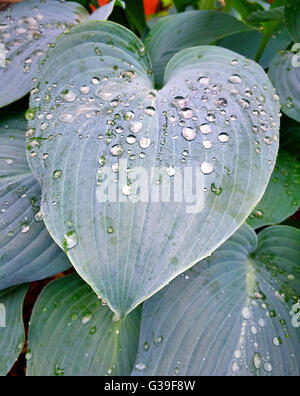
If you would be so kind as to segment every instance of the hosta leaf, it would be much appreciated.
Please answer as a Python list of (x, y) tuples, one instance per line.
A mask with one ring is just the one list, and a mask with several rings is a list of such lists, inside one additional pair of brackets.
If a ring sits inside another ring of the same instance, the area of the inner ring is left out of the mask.
[(293, 157), (287, 153), (281, 151), (278, 157), (276, 166), (267, 189), (262, 200), (255, 209), (248, 220), (248, 224), (254, 228), (257, 228), (269, 225), (279, 224), (295, 213), (298, 209), (300, 205), (300, 163)]
[(300, 69), (300, 65), (299, 56), (290, 51), (281, 51), (274, 59), (270, 66), (269, 73), (269, 77), (276, 88), (280, 96), (280, 103), (281, 103), (283, 112), (288, 116), (300, 122), (300, 95), (299, 91)]
[(201, 10), (203, 11), (189, 11), (166, 17), (161, 19), (155, 24), (146, 38), (145, 42), (152, 60), (156, 82), (161, 85), (163, 83), (163, 79), (165, 68), (170, 59), (178, 52), (183, 49), (199, 45), (204, 45), (211, 44), (218, 40), (232, 34), (251, 30), (252, 28), (228, 14), (215, 11)]
[[(261, 67), (230, 51), (215, 47), (199, 47), (183, 51), (173, 58), (166, 71), (165, 86), (161, 91), (155, 91), (149, 72), (151, 66), (141, 42), (123, 27), (108, 22), (91, 22), (75, 27), (68, 36), (58, 40), (55, 47), (49, 51), (47, 60), (41, 68), (38, 76), (39, 92), (31, 96), (31, 108), (27, 114), (32, 128), (36, 128), (36, 134), (29, 141), (29, 156), (31, 165), (43, 188), (43, 212), (49, 230), (58, 244), (66, 250), (77, 271), (108, 304), (115, 313), (122, 317), (181, 273), (212, 252), (238, 229), (261, 199), (274, 167), (278, 148), (279, 106), (272, 87)], [(181, 184), (180, 177), (185, 172), (185, 190)], [(112, 194), (106, 199), (106, 184)], [(164, 199), (159, 199), (160, 189), (164, 189)], [(188, 195), (194, 192), (197, 187), (197, 199)], [(114, 197), (113, 189), (118, 189), (118, 196)], [(177, 191), (168, 196), (168, 189)]]
[(32, 78), (36, 70), (37, 64), (43, 57), (48, 47), (56, 38), (61, 33), (67, 28), (76, 23), (86, 19), (86, 10), (77, 3), (73, 2), (69, 2), (63, 3), (58, 0), (26, 0), (0, 12), (0, 56), (4, 50), (5, 60), (5, 65), (0, 64), (0, 107), (3, 107), (21, 98), (29, 92), (32, 82)]
[(141, 312), (139, 308), (130, 314), (124, 322), (119, 322), (112, 312), (107, 307), (101, 306), (101, 302), (87, 284), (80, 279), (76, 273), (51, 283), (44, 289), (35, 306), (31, 321), (29, 336), (29, 354), (30, 358), (27, 365), (27, 376), (81, 376), (130, 375), (136, 356), (138, 346)]
[(26, 122), (23, 113), (0, 120), (0, 290), (14, 285), (45, 278), (65, 270), (71, 266), (65, 255), (52, 239), (45, 227), (42, 219), (40, 210), (41, 190), (27, 163), (25, 141)]
[(205, 375), (209, 376), (250, 375), (298, 376), (300, 371), (299, 303), (300, 291), (300, 230), (284, 226), (271, 227), (260, 233), (258, 238), (250, 227), (244, 226), (238, 232), (208, 259), (200, 263), (191, 270), (180, 276), (167, 287), (144, 304), (142, 318), (140, 344), (134, 375)]
[(300, 161), (300, 125), (298, 124), (293, 126), (292, 126), (283, 131), (281, 135), (281, 148), (290, 153), (296, 158)]
[(22, 286), (0, 291), (0, 351), (1, 349), (0, 358), (0, 376), (5, 376), (10, 370), (22, 351), (24, 345), (25, 337), (22, 313), (23, 302), (29, 286), (24, 285)]
[(94, 12), (92, 14), (89, 18), (91, 20), (107, 20), (112, 13), (114, 8), (116, 5), (125, 8), (125, 4), (123, 1), (119, 0), (112, 0), (107, 4), (101, 7), (100, 7)]
[[(222, 47), (227, 48), (240, 54), (246, 57), (254, 60), (258, 51), (263, 38), (263, 32), (256, 30), (231, 35), (219, 41), (218, 45)], [(291, 41), (289, 34), (284, 24), (280, 24), (270, 39), (263, 53), (259, 62), (263, 68), (268, 68), (273, 60), (277, 53), (284, 48), (287, 48)]]
[(300, 5), (299, 1), (291, 1), (289, 5), (285, 7), (285, 15), (286, 25), (294, 42), (299, 44), (300, 40)]

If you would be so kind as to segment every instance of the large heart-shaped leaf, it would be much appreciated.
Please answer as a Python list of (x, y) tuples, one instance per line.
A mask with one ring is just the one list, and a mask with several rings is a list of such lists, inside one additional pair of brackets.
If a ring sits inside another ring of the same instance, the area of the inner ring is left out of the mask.
[(238, 232), (208, 259), (200, 263), (191, 270), (180, 276), (167, 287), (144, 304), (142, 318), (140, 344), (134, 375), (204, 375), (213, 376), (241, 375), (248, 376), (253, 375), (298, 376), (300, 372), (299, 302), (300, 294), (300, 230), (284, 226), (271, 227), (260, 233), (257, 242), (257, 236), (249, 226), (244, 226)]
[(299, 56), (290, 51), (281, 51), (274, 59), (270, 66), (269, 73), (270, 80), (272, 81), (280, 96), (280, 102), (282, 106), (282, 111), (290, 117), (300, 122), (300, 95), (299, 91), (300, 67)]
[(31, 321), (29, 335), (29, 345), (27, 371), (27, 376), (83, 376), (130, 375), (135, 361), (138, 346), (141, 312), (139, 308), (130, 314), (124, 322), (120, 322), (108, 308), (101, 305), (95, 294), (86, 283), (81, 280), (78, 275), (74, 274), (51, 283), (44, 289), (35, 306)]
[(58, 0), (27, 0), (0, 11), (0, 52), (5, 54), (5, 66), (0, 65), (0, 107), (3, 107), (21, 98), (29, 92), (32, 82), (32, 78), (36, 70), (38, 62), (43, 58), (48, 47), (56, 38), (60, 34), (67, 28), (78, 22), (85, 20), (87, 15), (86, 10), (77, 3), (73, 2), (67, 2), (63, 3)]
[[(27, 162), (25, 135), (27, 125), (23, 113), (0, 120), (0, 290), (14, 285), (41, 279), (51, 276), (65, 270), (70, 267), (70, 263), (65, 255), (53, 241), (44, 225), (40, 210), (41, 192), (39, 184), (32, 174)], [(28, 137), (33, 132), (28, 129), (27, 133)]]
[(201, 10), (203, 11), (189, 11), (166, 17), (161, 19), (155, 24), (146, 38), (145, 43), (151, 57), (157, 84), (162, 85), (163, 81), (165, 68), (172, 57), (178, 52), (183, 49), (195, 46), (211, 44), (231, 34), (252, 30), (252, 28), (228, 14), (215, 11)]
[(278, 155), (276, 166), (267, 189), (262, 200), (254, 210), (247, 221), (250, 226), (254, 228), (259, 228), (268, 225), (273, 225), (281, 223), (296, 212), (300, 205), (300, 163), (292, 156), (284, 152), (280, 152), (279, 157)]
[[(165, 76), (166, 86), (160, 91), (154, 91), (149, 59), (141, 42), (123, 27), (108, 22), (90, 22), (76, 26), (69, 35), (59, 39), (39, 71), (37, 92), (31, 96), (31, 108), (27, 114), (31, 128), (35, 128), (35, 135), (28, 140), (29, 157), (32, 168), (41, 182), (43, 191), (43, 211), (48, 228), (58, 244), (66, 250), (77, 271), (108, 304), (115, 313), (122, 317), (181, 273), (215, 250), (239, 228), (262, 197), (274, 167), (278, 148), (279, 110), (278, 99), (262, 67), (230, 51), (215, 47), (198, 47), (182, 51), (169, 63)], [(181, 177), (186, 181), (183, 187)]]
[(5, 376), (9, 371), (22, 352), (25, 340), (25, 336), (22, 313), (23, 302), (29, 286), (24, 285), (22, 286), (0, 291), (0, 370), (0, 376)]

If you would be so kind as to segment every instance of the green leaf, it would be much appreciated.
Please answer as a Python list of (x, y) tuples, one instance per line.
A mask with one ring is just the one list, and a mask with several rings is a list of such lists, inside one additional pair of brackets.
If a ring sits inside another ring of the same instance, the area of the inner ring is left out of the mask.
[[(222, 47), (227, 48), (240, 54), (250, 59), (255, 59), (257, 53), (260, 47), (263, 37), (263, 33), (260, 31), (254, 30), (256, 31), (243, 32), (238, 34), (234, 34), (227, 37), (219, 41), (218, 45)], [(285, 28), (284, 24), (280, 24), (268, 42), (262, 54), (261, 58), (259, 62), (261, 66), (265, 69), (269, 67), (274, 58), (277, 54), (283, 48), (287, 48), (291, 42), (289, 34)]]
[(29, 92), (32, 82), (32, 77), (36, 71), (37, 65), (44, 56), (49, 44), (56, 39), (57, 36), (75, 23), (85, 20), (87, 13), (85, 9), (76, 3), (71, 2), (63, 3), (58, 0), (28, 0), (15, 4), (4, 11), (0, 12), (0, 42), (4, 45), (5, 67), (0, 63), (0, 108), (5, 106), (23, 97)]
[(256, 229), (268, 225), (273, 225), (281, 223), (296, 212), (300, 205), (300, 163), (293, 157), (289, 154), (281, 151), (278, 157), (276, 166), (267, 189), (262, 200), (255, 209), (248, 220), (249, 225)]
[(245, 20), (249, 23), (257, 23), (273, 21), (283, 21), (284, 17), (285, 7), (281, 6), (283, 7), (279, 7), (268, 10), (265, 10), (257, 11), (249, 15)]
[(131, 313), (124, 322), (119, 322), (112, 312), (106, 307), (102, 306), (93, 291), (76, 274), (52, 282), (44, 289), (34, 308), (29, 331), (29, 342), (30, 358), (27, 365), (27, 376), (103, 376), (107, 375), (120, 376), (130, 375), (136, 356), (138, 345), (141, 314), (142, 310), (138, 309)]
[(124, 8), (125, 8), (125, 4), (123, 1), (117, 0), (112, 0), (107, 4), (103, 6), (98, 8), (95, 12), (93, 12), (89, 18), (89, 20), (98, 20), (100, 21), (107, 20), (112, 13), (114, 9), (115, 6), (120, 6)]
[(25, 339), (23, 320), (22, 314), (23, 302), (28, 289), (28, 285), (24, 285), (17, 288), (11, 288), (6, 290), (0, 291), (0, 351), (1, 349), (0, 358), (0, 376), (6, 376), (23, 350)]
[[(143, 45), (133, 34), (122, 27), (108, 22), (90, 22), (75, 27), (69, 35), (59, 39), (55, 47), (50, 49), (47, 60), (41, 68), (37, 77), (40, 91), (31, 96), (31, 113), (36, 115), (29, 123), (31, 128), (36, 128), (34, 139), (41, 142), (41, 146), (29, 151), (30, 164), (43, 187), (43, 211), (48, 229), (56, 242), (66, 250), (77, 271), (121, 318), (181, 273), (215, 250), (243, 224), (263, 195), (275, 164), (278, 146), (275, 136), (272, 145), (266, 144), (264, 137), (278, 135), (279, 123), (279, 105), (273, 97), (274, 91), (262, 67), (230, 51), (216, 47), (198, 47), (182, 51), (171, 60), (166, 71), (164, 88), (160, 91), (153, 90), (154, 83), (149, 72), (151, 66)], [(176, 192), (159, 200), (160, 189), (173, 189), (174, 184)], [(197, 190), (197, 198), (189, 196), (191, 183)], [(38, 116), (49, 113), (54, 118), (48, 122)], [(180, 183), (180, 176), (186, 172), (186, 189)], [(35, 108), (37, 97), (41, 98), (40, 108)], [(42, 158), (45, 151), (49, 155), (46, 161)], [(51, 99), (47, 88), (51, 86)], [(105, 195), (108, 187), (111, 195)]]
[[(70, 264), (65, 255), (53, 241), (44, 225), (40, 210), (41, 190), (37, 181), (33, 176), (27, 162), (26, 155), (25, 141), (26, 121), (23, 114), (18, 114), (0, 120), (0, 290), (19, 284), (49, 277), (69, 268)], [(30, 136), (31, 130), (26, 133)]]
[(281, 51), (274, 59), (270, 66), (269, 72), (269, 76), (280, 96), (280, 102), (282, 106), (282, 111), (288, 116), (296, 121), (300, 122), (300, 91), (299, 91), (300, 67), (299, 55), (295, 54), (290, 51)]
[(190, 11), (166, 17), (158, 21), (151, 30), (146, 38), (145, 43), (150, 55), (152, 61), (157, 84), (162, 85), (165, 68), (170, 59), (178, 52), (183, 49), (195, 46), (211, 44), (222, 38), (232, 34), (251, 30), (251, 27), (236, 19), (230, 15), (216, 11)]
[(300, 372), (299, 302), (300, 292), (300, 230), (284, 226), (277, 226), (266, 229), (257, 236), (250, 227), (244, 226), (236, 234), (208, 259), (200, 263), (191, 270), (180, 276), (167, 287), (145, 303), (143, 309), (139, 350), (133, 375), (154, 376), (172, 376), (176, 375), (203, 376), (226, 376), (230, 375), (257, 376), (298, 376)]
[(226, 1), (227, 9), (229, 9), (232, 7), (240, 14), (243, 19), (245, 19), (254, 12), (264, 10), (264, 7), (256, 2), (254, 2), (247, 0), (228, 0), (230, 1)]
[(196, 4), (198, 0), (174, 0), (173, 2), (178, 12), (183, 12), (188, 6), (192, 6)]
[(300, 41), (300, 5), (299, 1), (293, 1), (289, 3), (289, 5), (285, 7), (285, 15), (286, 25), (288, 29), (292, 39), (295, 43), (299, 43)]
[(281, 143), (281, 148), (293, 155), (299, 162), (300, 160), (300, 125), (296, 125), (290, 127), (285, 130), (285, 129), (281, 130), (281, 138), (280, 145)]
[(130, 25), (132, 31), (136, 31), (142, 36), (147, 32), (148, 28), (146, 21), (146, 19), (144, 9), (144, 5), (143, 1), (137, 0), (125, 0), (126, 7), (125, 10), (126, 15)]

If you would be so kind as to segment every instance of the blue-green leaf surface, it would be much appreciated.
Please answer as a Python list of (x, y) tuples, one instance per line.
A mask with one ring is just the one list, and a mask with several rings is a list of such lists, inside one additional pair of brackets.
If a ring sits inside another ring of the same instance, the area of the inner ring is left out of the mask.
[(251, 228), (245, 225), (228, 241), (210, 257), (176, 279), (167, 287), (145, 303), (143, 309), (139, 350), (133, 375), (155, 376), (159, 375), (178, 376), (184, 375), (193, 376), (299, 376), (300, 370), (300, 334), (299, 330), (300, 322), (300, 230), (291, 227), (279, 226), (267, 228), (257, 236)]
[(32, 132), (26, 128), (27, 124), (23, 114), (18, 114), (0, 120), (0, 290), (15, 285), (45, 278), (65, 270), (71, 266), (65, 255), (52, 239), (44, 225), (40, 210), (41, 192), (39, 184), (32, 174), (26, 159), (25, 132), (29, 136)]
[(280, 96), (280, 102), (282, 106), (282, 111), (288, 116), (299, 122), (300, 122), (300, 93), (299, 89), (300, 79), (300, 65), (299, 56), (291, 51), (281, 51), (275, 58), (271, 64), (269, 71), (269, 77), (276, 88)]
[[(133, 34), (122, 27), (109, 22), (90, 22), (76, 27), (69, 34), (58, 40), (55, 47), (50, 49), (47, 60), (37, 75), (37, 91), (31, 96), (31, 108), (27, 115), (36, 134), (28, 141), (28, 153), (31, 166), (41, 183), (43, 191), (42, 209), (49, 230), (57, 243), (66, 250), (77, 271), (106, 302), (118, 316), (123, 317), (181, 273), (215, 250), (241, 226), (262, 197), (274, 168), (278, 149), (279, 111), (278, 99), (263, 69), (256, 64), (233, 52), (216, 47), (198, 47), (181, 52), (171, 60), (166, 71), (164, 89), (155, 91), (150, 61), (143, 45)], [(158, 198), (162, 188), (173, 190), (174, 185), (177, 193), (163, 199)], [(108, 186), (118, 194), (104, 201)], [(180, 175), (186, 174), (186, 189), (180, 188)]]
[(22, 313), (23, 303), (28, 287), (29, 286), (24, 285), (22, 286), (16, 287), (0, 291), (0, 366), (0, 376), (5, 376), (10, 370), (21, 353), (22, 352), (25, 340), (25, 336)]
[(138, 345), (141, 314), (140, 308), (131, 313), (124, 322), (120, 322), (113, 313), (98, 300), (96, 295), (78, 275), (74, 274), (51, 283), (44, 289), (35, 306), (31, 321), (29, 335), (29, 359), (27, 365), (27, 376), (121, 376), (130, 375), (136, 356)]
[(0, 43), (4, 48), (0, 50), (4, 52), (5, 60), (5, 64), (0, 63), (0, 108), (9, 104), (26, 95), (30, 90), (32, 83), (32, 79), (37, 67), (38, 62), (42, 60), (48, 47), (56, 38), (61, 33), (67, 28), (74, 24), (86, 20), (87, 11), (77, 3), (73, 2), (62, 2), (58, 0), (28, 0), (12, 5), (3, 11), (0, 11)]
[(201, 10), (203, 11), (189, 11), (166, 17), (159, 20), (153, 27), (146, 38), (145, 43), (148, 49), (153, 65), (154, 73), (156, 77), (156, 83), (160, 85), (163, 83), (164, 72), (168, 62), (176, 53), (183, 49), (200, 45), (208, 45), (229, 35), (252, 30), (252, 28), (228, 14), (215, 11)]
[(247, 222), (251, 226), (256, 229), (268, 225), (273, 225), (281, 223), (296, 212), (300, 205), (300, 163), (291, 155), (285, 152), (280, 152), (277, 161), (276, 166), (266, 191), (261, 201), (250, 216)]

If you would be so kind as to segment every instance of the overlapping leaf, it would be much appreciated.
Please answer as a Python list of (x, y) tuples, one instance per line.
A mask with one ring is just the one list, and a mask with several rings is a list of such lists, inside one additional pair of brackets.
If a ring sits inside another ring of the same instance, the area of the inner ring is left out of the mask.
[[(274, 167), (278, 148), (279, 110), (278, 99), (264, 71), (256, 64), (235, 53), (216, 47), (198, 47), (180, 52), (169, 64), (165, 76), (166, 86), (160, 91), (154, 91), (150, 62), (142, 44), (132, 33), (117, 25), (105, 22), (91, 22), (75, 27), (70, 34), (58, 40), (39, 72), (37, 89), (31, 98), (31, 108), (27, 114), (31, 127), (36, 129), (35, 135), (28, 140), (30, 164), (43, 187), (43, 210), (48, 228), (58, 244), (66, 250), (77, 271), (108, 304), (117, 315), (123, 317), (140, 303), (159, 290), (172, 279), (211, 253), (238, 229), (261, 199)], [(164, 188), (172, 190), (170, 196), (160, 199), (159, 195)], [(186, 172), (186, 188), (180, 187), (180, 176)]]
[(272, 225), (279, 224), (295, 213), (298, 209), (300, 205), (300, 163), (292, 156), (285, 152), (281, 152), (278, 157), (276, 166), (267, 189), (262, 200), (255, 209), (248, 220), (248, 224), (254, 228), (259, 228), (268, 225)]
[(125, 321), (121, 323), (108, 308), (103, 306), (89, 286), (80, 279), (79, 275), (75, 274), (53, 282), (44, 289), (35, 306), (31, 322), (29, 334), (29, 358), (26, 371), (28, 376), (83, 376), (130, 375), (136, 356), (138, 346), (141, 312), (139, 308), (130, 314)]
[(285, 15), (286, 25), (294, 42), (299, 44), (300, 40), (300, 5), (299, 1), (291, 1), (285, 8)]
[[(37, 181), (33, 176), (26, 159), (26, 144), (25, 140), (26, 122), (23, 113), (0, 120), (0, 290), (22, 283), (45, 278), (65, 270), (71, 266), (65, 255), (53, 241), (44, 225), (40, 210), (41, 190)], [(30, 135), (32, 131), (28, 130), (26, 134)]]
[(112, 13), (114, 9), (115, 6), (120, 6), (124, 8), (125, 8), (125, 3), (121, 0), (112, 0), (107, 4), (103, 6), (98, 8), (95, 12), (93, 12), (89, 18), (91, 20), (107, 20)]
[(275, 58), (271, 64), (269, 71), (269, 76), (280, 96), (280, 103), (281, 103), (283, 112), (288, 116), (300, 122), (300, 95), (299, 91), (300, 71), (300, 66), (299, 55), (296, 54), (290, 51), (281, 51)]
[(32, 82), (32, 78), (36, 70), (38, 62), (42, 60), (48, 47), (56, 38), (61, 33), (67, 28), (76, 23), (86, 19), (86, 10), (77, 3), (73, 2), (69, 2), (63, 3), (58, 0), (27, 0), (11, 6), (0, 13), (0, 31), (1, 61), (5, 56), (4, 65), (0, 64), (0, 107), (3, 107), (21, 98), (29, 92)]
[(178, 52), (183, 49), (200, 45), (209, 45), (220, 39), (232, 34), (248, 31), (253, 28), (240, 21), (228, 14), (212, 11), (203, 10), (201, 11), (189, 11), (185, 12), (163, 18), (155, 24), (146, 38), (145, 42), (152, 61), (157, 84), (162, 85), (165, 69), (170, 59)]
[(145, 303), (143, 310), (139, 351), (133, 375), (189, 375), (226, 376), (230, 375), (257, 376), (298, 376), (300, 371), (300, 358), (299, 354), (300, 342), (299, 326), (300, 308), (299, 300), (300, 294), (300, 230), (283, 226), (270, 227), (259, 234), (258, 241), (255, 233), (250, 227), (244, 226), (238, 232), (208, 259), (200, 263), (191, 270), (180, 276), (167, 287)]
[(24, 328), (22, 314), (22, 310), (24, 298), (28, 289), (28, 286), (24, 285), (22, 286), (0, 291), (0, 351), (1, 349), (0, 358), (0, 376), (4, 376), (8, 373), (19, 356), (23, 349), (25, 338)]

